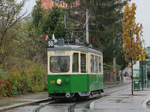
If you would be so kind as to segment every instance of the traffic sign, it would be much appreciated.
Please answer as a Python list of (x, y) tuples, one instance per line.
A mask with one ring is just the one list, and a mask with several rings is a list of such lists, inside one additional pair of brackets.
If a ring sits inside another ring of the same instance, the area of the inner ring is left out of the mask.
[(139, 61), (145, 61), (146, 59), (146, 54), (145, 53), (140, 55), (139, 56)]

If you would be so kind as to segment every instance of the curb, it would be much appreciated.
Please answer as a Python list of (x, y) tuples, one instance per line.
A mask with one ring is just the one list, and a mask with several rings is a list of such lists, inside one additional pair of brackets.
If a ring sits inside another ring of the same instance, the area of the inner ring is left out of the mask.
[(149, 105), (150, 105), (150, 99), (149, 102), (148, 100), (146, 104)]
[(144, 100), (143, 106), (144, 108), (148, 108), (149, 105), (150, 107), (150, 97), (148, 98), (146, 98), (145, 102)]
[[(91, 108), (89, 109), (94, 109), (95, 102), (102, 100), (107, 97), (105, 96), (101, 98), (94, 101), (90, 103), (89, 107)], [(112, 85), (108, 87), (104, 87), (104, 89), (107, 89), (115, 87), (119, 87), (123, 85), (124, 84), (126, 83), (117, 83), (119, 84)], [(149, 101), (150, 101), (150, 100), (149, 99)]]
[(11, 109), (20, 107), (28, 105), (35, 103), (38, 103), (50, 100), (49, 98), (45, 98), (47, 99), (43, 99), (29, 102), (16, 104), (8, 106), (2, 107), (0, 107), (0, 112), (3, 111), (10, 110)]
[(106, 97), (102, 97), (102, 98), (96, 100), (90, 103), (89, 107), (90, 109), (94, 109), (95, 103), (98, 101), (104, 100)]

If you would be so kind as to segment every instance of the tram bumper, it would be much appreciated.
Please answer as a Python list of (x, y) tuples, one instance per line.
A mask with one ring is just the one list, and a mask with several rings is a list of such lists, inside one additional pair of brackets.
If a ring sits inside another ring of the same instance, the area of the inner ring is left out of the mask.
[(68, 99), (73, 97), (75, 95), (72, 93), (73, 94), (69, 93), (52, 93), (54, 94), (49, 94), (49, 97), (56, 99), (62, 99), (67, 98)]

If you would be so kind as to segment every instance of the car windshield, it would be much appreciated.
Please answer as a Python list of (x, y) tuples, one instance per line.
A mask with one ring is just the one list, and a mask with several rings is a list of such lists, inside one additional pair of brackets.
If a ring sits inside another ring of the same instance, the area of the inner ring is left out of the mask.
[(51, 56), (50, 59), (50, 71), (53, 73), (67, 72), (69, 71), (70, 63), (70, 57), (68, 56)]

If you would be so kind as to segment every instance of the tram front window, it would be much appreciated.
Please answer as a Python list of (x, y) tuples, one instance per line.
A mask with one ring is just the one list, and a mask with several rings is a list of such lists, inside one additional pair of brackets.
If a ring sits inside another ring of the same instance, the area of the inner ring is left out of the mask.
[(70, 62), (70, 57), (68, 56), (51, 56), (50, 59), (50, 71), (53, 73), (67, 72), (69, 72)]

